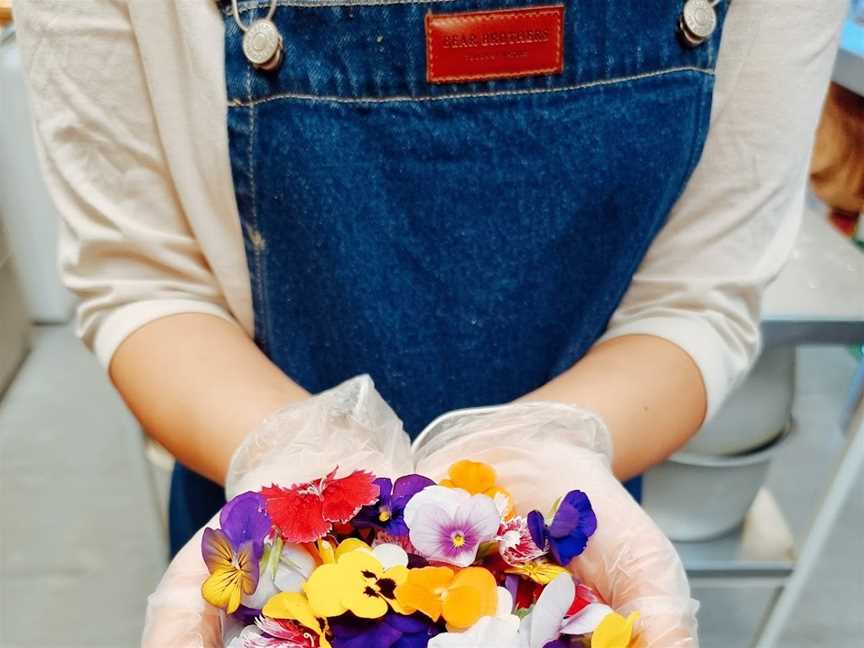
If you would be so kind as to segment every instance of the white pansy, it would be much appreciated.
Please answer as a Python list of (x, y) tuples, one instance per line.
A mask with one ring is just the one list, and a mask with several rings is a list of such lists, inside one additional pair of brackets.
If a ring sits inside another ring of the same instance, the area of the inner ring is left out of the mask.
[(504, 617), (483, 617), (468, 629), (463, 632), (447, 632), (437, 635), (429, 640), (428, 648), (520, 648), (519, 629), (519, 618), (511, 614)]

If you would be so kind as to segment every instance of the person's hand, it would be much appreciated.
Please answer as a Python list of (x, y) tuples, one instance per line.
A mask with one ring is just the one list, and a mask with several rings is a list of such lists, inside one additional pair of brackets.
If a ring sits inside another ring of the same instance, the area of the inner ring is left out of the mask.
[(361, 375), (344, 382), (307, 400), (293, 403), (273, 415), (244, 439), (232, 457), (225, 482), (226, 497), (230, 499), (240, 493), (277, 483), (284, 486), (321, 478), (339, 466), (341, 476), (360, 469), (379, 475), (403, 475), (414, 471), (409, 440), (401, 421), (377, 391), (369, 375)]
[[(226, 481), (226, 492), (229, 499), (241, 493), (275, 483), (286, 486), (323, 477), (339, 465), (339, 477), (358, 469), (369, 471), (376, 475), (400, 475), (414, 472), (409, 442), (399, 419), (375, 389), (371, 379), (365, 375), (354, 378), (304, 401), (294, 403), (276, 413), (245, 438), (233, 456)], [(210, 574), (202, 558), (201, 543), (204, 527), (184, 546), (171, 563), (157, 589), (148, 599), (147, 616), (142, 642), (143, 648), (173, 646), (188, 648), (223, 647), (223, 614), (203, 600), (200, 588)], [(205, 526), (218, 527), (218, 514)]]
[(638, 646), (663, 648), (691, 648), (698, 645), (696, 615), (698, 603), (690, 597), (689, 585), (681, 562), (672, 544), (611, 473), (611, 438), (602, 420), (592, 413), (569, 405), (550, 402), (526, 402), (495, 407), (458, 411), (437, 419), (415, 443), (416, 471), (438, 481), (446, 476), (449, 465), (464, 459), (488, 463), (496, 469), (499, 484), (511, 493), (520, 515), (536, 509), (547, 516), (556, 499), (577, 488), (590, 497), (598, 523), (585, 551), (571, 562), (569, 568), (579, 580), (595, 588), (615, 610), (625, 615), (638, 610)]

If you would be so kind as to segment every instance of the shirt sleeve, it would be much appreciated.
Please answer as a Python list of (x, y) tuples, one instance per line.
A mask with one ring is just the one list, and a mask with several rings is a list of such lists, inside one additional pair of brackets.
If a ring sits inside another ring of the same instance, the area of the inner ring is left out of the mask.
[(46, 181), (60, 215), (59, 264), (64, 283), (81, 298), (77, 311), (77, 332), (106, 367), (119, 344), (136, 329), (157, 318), (184, 312), (208, 313), (232, 321), (223, 295), (184, 216), (165, 158), (137, 44), (125, 2), (106, 0), (71, 2), (64, 0), (20, 0), (14, 5), (18, 38), (30, 90), (37, 145)]
[(718, 57), (710, 129), (699, 164), (661, 232), (653, 242), (600, 341), (628, 334), (647, 334), (662, 337), (682, 347), (699, 366), (707, 392), (707, 422), (752, 365), (762, 346), (759, 328), (762, 292), (779, 272), (793, 249), (803, 212), (806, 181), (814, 133), (835, 57), (839, 28), (848, 3), (843, 0), (813, 3), (806, 0), (734, 0), (729, 7)]

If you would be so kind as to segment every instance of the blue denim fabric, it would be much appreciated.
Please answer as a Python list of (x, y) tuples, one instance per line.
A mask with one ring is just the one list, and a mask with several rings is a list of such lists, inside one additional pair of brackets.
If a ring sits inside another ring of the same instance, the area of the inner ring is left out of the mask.
[[(285, 60), (276, 73), (256, 72), (241, 53), (242, 34), (226, 8), (226, 74), (231, 163), (253, 292), (256, 343), (280, 368), (309, 391), (318, 392), (359, 373), (368, 372), (413, 437), (438, 414), (454, 408), (507, 402), (541, 385), (574, 364), (600, 336), (698, 160), (707, 133), (720, 28), (703, 46), (686, 50), (675, 37), (683, 0), (565, 0), (563, 74), (459, 84), (428, 84), (425, 75), (424, 14), (548, 4), (521, 0), (342, 0), (279, 0), (274, 19), (285, 40)], [(244, 23), (266, 14), (268, 0), (240, 2)]]

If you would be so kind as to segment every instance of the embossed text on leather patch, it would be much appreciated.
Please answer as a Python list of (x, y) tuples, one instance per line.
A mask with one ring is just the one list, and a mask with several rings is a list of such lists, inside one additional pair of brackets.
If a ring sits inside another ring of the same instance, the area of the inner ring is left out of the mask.
[(451, 13), (443, 14), (427, 13), (425, 19), (427, 70), (427, 80), (432, 83), (459, 82), (560, 73), (563, 68), (563, 4), (499, 10)]

